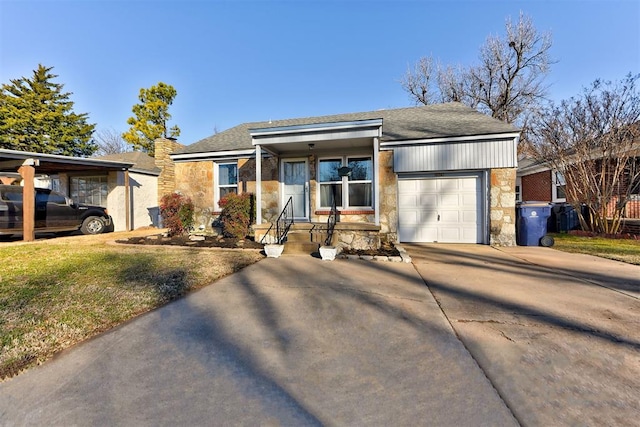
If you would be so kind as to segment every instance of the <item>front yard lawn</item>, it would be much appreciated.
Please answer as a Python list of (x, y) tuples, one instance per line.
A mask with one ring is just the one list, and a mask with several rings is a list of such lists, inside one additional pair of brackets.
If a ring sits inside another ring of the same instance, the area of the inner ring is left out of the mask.
[(612, 239), (600, 237), (589, 237), (577, 236), (569, 234), (551, 234), (555, 240), (554, 248), (562, 251), (587, 254), (620, 261), (636, 265), (640, 265), (640, 240), (618, 239)]
[(209, 285), (219, 278), (239, 270), (263, 258), (259, 251), (190, 249), (182, 248), (108, 245), (103, 237), (80, 236), (26, 244), (0, 245), (0, 366), (0, 379), (12, 376), (24, 369), (43, 362), (55, 353), (141, 314), (182, 296), (188, 292)]

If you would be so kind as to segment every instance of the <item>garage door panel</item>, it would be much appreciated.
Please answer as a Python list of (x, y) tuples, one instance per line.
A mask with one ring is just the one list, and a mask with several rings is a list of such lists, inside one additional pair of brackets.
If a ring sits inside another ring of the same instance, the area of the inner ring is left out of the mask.
[(456, 207), (460, 205), (461, 199), (459, 194), (442, 194), (440, 198), (440, 201), (439, 206), (444, 207), (450, 206), (448, 207), (454, 206)]
[(400, 206), (408, 206), (406, 207), (413, 206), (418, 206), (418, 202), (420, 195), (418, 194), (400, 194), (398, 198), (398, 202)]
[(481, 243), (483, 239), (481, 229), (482, 217), (480, 213), (482, 196), (481, 180), (478, 175), (468, 177), (439, 177), (403, 180), (398, 180), (399, 204), (399, 237), (401, 241), (412, 242), (422, 242)]
[(436, 194), (429, 194), (423, 193), (419, 195), (419, 205), (424, 208), (427, 207), (434, 207), (438, 205), (438, 198)]
[[(440, 217), (439, 221), (443, 223), (453, 223), (458, 224), (461, 220), (461, 216), (459, 211), (455, 210), (440, 210)], [(437, 220), (437, 214), (436, 216), (436, 222)]]

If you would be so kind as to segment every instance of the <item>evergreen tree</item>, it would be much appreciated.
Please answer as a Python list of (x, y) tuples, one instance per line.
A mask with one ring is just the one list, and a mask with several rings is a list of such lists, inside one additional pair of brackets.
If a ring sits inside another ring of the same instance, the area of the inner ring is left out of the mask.
[(73, 112), (73, 103), (68, 97), (72, 94), (63, 92), (63, 85), (51, 81), (59, 76), (50, 73), (53, 67), (46, 67), (40, 64), (30, 79), (25, 77), (11, 80), (9, 84), (3, 84), (0, 93), (0, 148), (41, 153), (87, 157), (96, 151), (97, 146), (91, 139), (95, 124), (87, 123), (88, 113), (77, 114)]
[(139, 99), (141, 104), (136, 104), (131, 108), (136, 117), (131, 117), (126, 121), (132, 127), (126, 132), (122, 136), (128, 143), (132, 144), (135, 150), (141, 150), (147, 152), (150, 156), (154, 156), (154, 140), (161, 137), (167, 138), (171, 138), (179, 136), (181, 130), (176, 126), (167, 129), (167, 123), (171, 116), (167, 110), (178, 93), (173, 86), (160, 82), (156, 85), (148, 89), (140, 88)]

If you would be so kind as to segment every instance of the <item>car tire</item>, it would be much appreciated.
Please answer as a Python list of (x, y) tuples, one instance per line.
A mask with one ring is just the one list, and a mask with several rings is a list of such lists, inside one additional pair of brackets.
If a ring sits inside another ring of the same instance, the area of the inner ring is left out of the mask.
[(83, 222), (81, 228), (81, 232), (86, 235), (94, 235), (103, 233), (105, 229), (105, 224), (101, 217), (94, 216), (88, 216)]

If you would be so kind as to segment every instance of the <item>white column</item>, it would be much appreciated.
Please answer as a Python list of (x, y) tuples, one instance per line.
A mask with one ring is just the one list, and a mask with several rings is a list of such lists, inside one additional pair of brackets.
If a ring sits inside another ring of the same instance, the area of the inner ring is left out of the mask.
[(262, 224), (262, 200), (261, 177), (261, 162), (262, 160), (261, 147), (259, 144), (255, 146), (256, 176), (256, 224)]
[(373, 139), (373, 162), (374, 180), (373, 184), (374, 202), (374, 217), (375, 225), (380, 225), (380, 185), (379, 181), (380, 177), (379, 168), (379, 140), (376, 136)]

